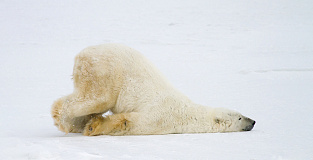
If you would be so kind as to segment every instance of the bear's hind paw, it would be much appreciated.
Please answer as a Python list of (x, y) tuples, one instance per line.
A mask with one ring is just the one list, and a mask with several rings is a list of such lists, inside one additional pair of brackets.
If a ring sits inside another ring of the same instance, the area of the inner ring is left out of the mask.
[(102, 128), (101, 130), (101, 124), (102, 124), (104, 120), (104, 116), (103, 118), (100, 114), (100, 116), (96, 116), (92, 117), (88, 123), (86, 125), (84, 129), (83, 134), (86, 136), (92, 136), (101, 135), (102, 131), (101, 133)]
[(85, 127), (84, 131), (84, 135), (87, 136), (106, 135), (124, 135), (128, 133), (131, 125), (130, 121), (127, 120), (124, 114), (116, 114), (118, 115), (113, 115), (105, 117), (99, 116), (94, 117), (89, 121)]

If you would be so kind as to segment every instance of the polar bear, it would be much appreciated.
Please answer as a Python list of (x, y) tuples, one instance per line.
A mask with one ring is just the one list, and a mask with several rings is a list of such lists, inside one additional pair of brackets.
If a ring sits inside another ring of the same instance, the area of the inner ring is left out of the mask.
[[(254, 127), (255, 121), (240, 114), (234, 111), (218, 108), (212, 108), (197, 104), (193, 102), (187, 97), (174, 88), (154, 66), (142, 55), (136, 50), (120, 44), (106, 44), (102, 45), (92, 46), (81, 51), (76, 57), (73, 72), (74, 89), (73, 93), (69, 95), (56, 100), (52, 106), (52, 115), (55, 124), (62, 132), (82, 133), (87, 136), (104, 135), (146, 135), (180, 133), (195, 133), (249, 131)], [(110, 110), (113, 114), (108, 116), (102, 116), (102, 114)]]

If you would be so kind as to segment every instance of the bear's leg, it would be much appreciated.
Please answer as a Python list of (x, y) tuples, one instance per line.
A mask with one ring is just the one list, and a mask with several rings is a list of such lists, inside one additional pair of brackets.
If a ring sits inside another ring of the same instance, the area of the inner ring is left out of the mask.
[(90, 100), (81, 101), (83, 100), (77, 101), (73, 95), (69, 95), (61, 98), (54, 102), (52, 106), (52, 111), (51, 113), (54, 120), (54, 124), (62, 131), (66, 133), (81, 133), (83, 130), (87, 122), (95, 115), (101, 115), (110, 109), (105, 109), (105, 105), (98, 100)]
[[(73, 133), (81, 133), (83, 130), (87, 122), (91, 119), (91, 115), (82, 116), (69, 119), (67, 119), (66, 125), (62, 125), (65, 123), (62, 117), (64, 117), (63, 113), (63, 109), (66, 98), (67, 97), (64, 97), (59, 99), (52, 105), (52, 109), (51, 113), (54, 120), (54, 125), (61, 131), (68, 133), (68, 132)], [(68, 127), (65, 127), (66, 126)]]
[(54, 121), (54, 124), (59, 130), (67, 133), (73, 131), (75, 132), (81, 129), (79, 128), (76, 129), (72, 127), (74, 126), (78, 127), (78, 125), (74, 125), (73, 121), (69, 122), (68, 123), (69, 128), (67, 128), (62, 124), (64, 123), (62, 119), (63, 115), (64, 114), (62, 114), (64, 110), (63, 109), (65, 101), (67, 97), (62, 97), (53, 103), (51, 113), (52, 117)]
[(107, 135), (117, 135), (115, 136), (124, 135), (128, 135), (141, 134), (136, 130), (137, 126), (139, 117), (140, 119), (140, 114), (135, 112), (130, 112), (132, 113), (123, 113), (111, 115), (106, 117), (98, 116), (93, 117), (87, 124), (84, 130), (83, 134), (86, 136)]

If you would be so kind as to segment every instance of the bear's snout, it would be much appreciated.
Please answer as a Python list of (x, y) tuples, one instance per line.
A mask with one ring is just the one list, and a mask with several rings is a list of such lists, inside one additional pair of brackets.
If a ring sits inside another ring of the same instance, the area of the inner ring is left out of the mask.
[(249, 122), (249, 126), (248, 124), (243, 130), (244, 131), (251, 131), (253, 128), (256, 122), (256, 121), (253, 120), (248, 118), (247, 121)]

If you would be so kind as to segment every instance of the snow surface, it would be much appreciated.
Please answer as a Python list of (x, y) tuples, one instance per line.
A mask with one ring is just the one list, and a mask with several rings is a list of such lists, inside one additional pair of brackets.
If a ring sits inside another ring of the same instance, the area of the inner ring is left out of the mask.
[[(260, 1), (250, 0), (227, 1), (223, 0), (194, 0), (190, 1), (172, 0), (156, 0), (72, 1), (51, 1), (47, 0), (35, 1), (1, 0), (0, 5), (0, 85), (0, 159), (200, 159), (265, 160), (306, 160), (313, 159), (313, 10), (313, 0), (264, 0)], [(236, 110), (257, 121), (255, 128), (251, 132), (229, 133), (181, 134), (146, 136), (123, 136), (119, 137), (109, 136), (86, 137), (79, 134), (65, 134), (57, 130), (50, 115), (51, 104), (58, 98), (71, 93), (73, 89), (71, 77), (74, 57), (79, 51), (88, 46), (109, 42), (123, 43), (140, 51), (160, 69), (176, 87), (197, 103)]]

